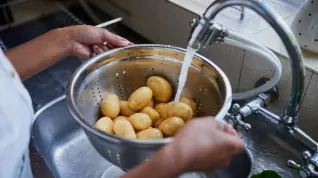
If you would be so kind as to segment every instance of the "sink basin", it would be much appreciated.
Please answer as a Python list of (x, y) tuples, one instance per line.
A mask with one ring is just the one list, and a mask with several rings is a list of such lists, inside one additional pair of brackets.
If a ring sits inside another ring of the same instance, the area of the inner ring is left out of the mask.
[[(110, 163), (100, 156), (90, 143), (81, 127), (72, 117), (68, 110), (64, 95), (46, 105), (36, 113), (36, 119), (33, 126), (32, 133), (32, 140), (39, 152), (40, 152), (52, 174), (56, 177), (65, 178), (79, 178), (84, 177), (97, 178), (101, 177), (114, 178), (120, 177), (125, 172)], [(245, 178), (251, 175), (250, 173), (257, 173), (265, 169), (271, 169), (277, 171), (284, 177), (297, 177), (295, 174), (286, 168), (285, 163), (288, 158), (294, 158), (282, 147), (273, 146), (274, 142), (271, 138), (267, 138), (265, 132), (258, 132), (263, 134), (256, 134), (257, 130), (255, 132), (256, 136), (250, 136), (253, 134), (247, 133), (242, 134), (250, 151), (242, 153), (234, 158), (229, 168), (221, 169), (212, 174), (190, 173), (182, 175), (182, 178), (198, 177), (215, 178)], [(251, 152), (255, 160), (252, 165)], [(260, 145), (266, 145), (266, 148), (261, 146)], [(265, 140), (265, 144), (261, 140)], [(262, 130), (262, 127), (257, 128)]]

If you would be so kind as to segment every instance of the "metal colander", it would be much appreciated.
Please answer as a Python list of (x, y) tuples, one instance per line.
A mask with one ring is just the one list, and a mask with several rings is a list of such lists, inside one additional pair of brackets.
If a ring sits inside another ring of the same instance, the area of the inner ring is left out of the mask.
[[(164, 144), (169, 142), (173, 139), (169, 138), (158, 140), (130, 140), (107, 134), (95, 129), (94, 125), (97, 119), (101, 117), (100, 108), (100, 103), (103, 97), (110, 93), (114, 93), (118, 95), (121, 100), (127, 100), (131, 93), (140, 87), (145, 86), (148, 78), (154, 75), (162, 76), (170, 82), (175, 92), (176, 92), (177, 85), (185, 50), (177, 47), (161, 45), (136, 45), (118, 49), (112, 50), (96, 56), (85, 63), (75, 72), (69, 83), (67, 94), (69, 108), (74, 117), (84, 129), (86, 134), (93, 145), (99, 153), (109, 161), (125, 170), (132, 168), (146, 160), (159, 148)], [(197, 116), (205, 116), (212, 115), (222, 119), (231, 105), (231, 87), (226, 76), (217, 66), (207, 59), (197, 54), (193, 59), (192, 65), (189, 70), (187, 81), (183, 91), (183, 95), (194, 99), (197, 104)]]

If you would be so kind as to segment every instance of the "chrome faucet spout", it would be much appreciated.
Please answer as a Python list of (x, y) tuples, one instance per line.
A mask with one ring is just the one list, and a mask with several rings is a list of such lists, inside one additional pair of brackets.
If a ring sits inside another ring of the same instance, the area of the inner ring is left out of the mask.
[(200, 49), (201, 47), (205, 47), (210, 41), (212, 32), (210, 28), (213, 20), (219, 12), (225, 8), (232, 6), (236, 6), (247, 7), (253, 10), (261, 16), (270, 24), (280, 37), (284, 44), (289, 55), (291, 64), (292, 72), (292, 86), (290, 100), (286, 110), (283, 114), (281, 118), (283, 124), (290, 126), (294, 126), (297, 120), (302, 96), (304, 89), (304, 68), (301, 50), (294, 35), (290, 29), (286, 24), (283, 19), (269, 8), (260, 0), (216, 0), (207, 8), (205, 12), (195, 24), (188, 42), (188, 45), (196, 49)]

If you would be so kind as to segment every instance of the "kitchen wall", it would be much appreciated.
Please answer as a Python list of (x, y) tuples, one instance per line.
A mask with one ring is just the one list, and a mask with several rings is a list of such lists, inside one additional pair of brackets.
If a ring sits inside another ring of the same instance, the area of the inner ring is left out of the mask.
[[(233, 92), (246, 91), (253, 88), (257, 80), (261, 77), (271, 78), (273, 75), (273, 69), (268, 62), (247, 51), (243, 50), (223, 44), (216, 44), (200, 52), (215, 63), (227, 74), (232, 86)], [(318, 113), (317, 106), (318, 108), (318, 74), (310, 70), (306, 69), (305, 78), (305, 93), (302, 100), (302, 104), (300, 109), (299, 122), (300, 127), (317, 140), (318, 140), (318, 133), (315, 129), (318, 125), (318, 117), (316, 116)], [(269, 106), (269, 110), (278, 114), (282, 114), (287, 106), (289, 101), (291, 88), (292, 76), (290, 64), (290, 61), (286, 59), (280, 58), (283, 68), (282, 76), (277, 86), (281, 95), (278, 100)]]
[[(99, 7), (115, 17), (120, 16), (124, 17), (124, 23), (137, 32), (143, 35), (155, 43), (159, 43), (185, 47), (190, 30), (189, 21), (193, 18), (198, 16), (165, 0), (136, 0), (132, 2), (121, 0), (111, 0), (107, 1), (101, 0), (91, 0)], [(249, 52), (244, 50), (229, 46), (225, 44), (214, 44), (208, 48), (201, 50), (200, 53), (208, 58), (218, 65), (227, 75), (230, 80), (234, 92), (243, 91), (253, 88), (256, 81), (261, 77), (266, 77), (271, 78), (273, 75), (273, 69), (268, 62)], [(306, 69), (305, 82), (305, 92), (300, 110), (299, 122), (300, 126), (313, 137), (318, 141), (318, 132), (314, 130), (318, 124), (318, 110), (315, 108), (318, 108), (318, 74), (312, 70)], [(282, 113), (288, 104), (291, 89), (292, 75), (289, 60), (284, 58), (280, 58), (283, 68), (282, 76), (278, 86), (280, 93), (279, 100), (269, 106), (270, 110), (276, 113)], [(274, 36), (268, 36), (269, 39)], [(139, 5), (143, 5), (142, 9)]]

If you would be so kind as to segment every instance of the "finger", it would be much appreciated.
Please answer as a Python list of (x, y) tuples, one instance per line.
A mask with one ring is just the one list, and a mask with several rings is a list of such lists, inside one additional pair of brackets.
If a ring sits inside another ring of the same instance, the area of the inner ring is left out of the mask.
[(215, 125), (216, 129), (223, 131), (224, 131), (226, 127), (227, 127), (225, 122), (223, 122), (215, 120)]
[(94, 52), (98, 54), (103, 53), (103, 49), (99, 46), (97, 45), (93, 45), (93, 48)]
[(109, 43), (106, 43), (106, 45), (109, 49), (113, 49), (117, 47)]
[(105, 44), (107, 43), (103, 44), (99, 44), (98, 46), (103, 50), (103, 52), (110, 50), (109, 49)]
[(237, 136), (238, 135), (234, 128), (231, 126), (233, 125), (225, 124), (224, 128), (224, 132), (228, 133), (234, 136)]
[(236, 154), (241, 152), (244, 151), (245, 147), (245, 145), (242, 139), (236, 136), (233, 136), (229, 134), (223, 134), (219, 136), (222, 136), (224, 141), (227, 142), (226, 146), (227, 152), (230, 154)]
[(78, 43), (77, 43), (73, 45), (73, 52), (72, 54), (81, 59), (86, 60), (86, 59), (90, 58), (91, 52), (90, 48), (89, 48)]
[(126, 39), (112, 33), (104, 29), (100, 29), (102, 30), (100, 36), (101, 34), (101, 37), (102, 41), (106, 41), (111, 44), (115, 46), (121, 47), (126, 46), (132, 44), (131, 42)]

